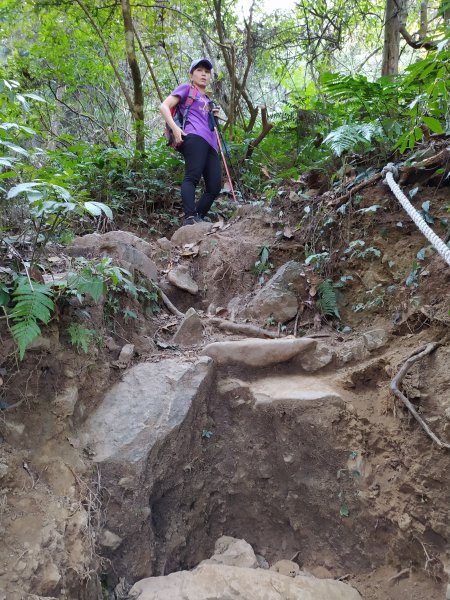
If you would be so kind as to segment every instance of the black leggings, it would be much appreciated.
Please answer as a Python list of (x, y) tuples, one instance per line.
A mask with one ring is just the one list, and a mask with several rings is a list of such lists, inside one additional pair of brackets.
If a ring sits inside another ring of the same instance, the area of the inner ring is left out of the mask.
[[(220, 162), (218, 154), (210, 144), (203, 138), (194, 134), (188, 134), (180, 148), (185, 160), (185, 176), (181, 188), (181, 196), (185, 217), (189, 217), (197, 214), (201, 217), (205, 217), (221, 189), (221, 173)], [(195, 202), (195, 190), (203, 174), (205, 184), (205, 191), (196, 206)]]

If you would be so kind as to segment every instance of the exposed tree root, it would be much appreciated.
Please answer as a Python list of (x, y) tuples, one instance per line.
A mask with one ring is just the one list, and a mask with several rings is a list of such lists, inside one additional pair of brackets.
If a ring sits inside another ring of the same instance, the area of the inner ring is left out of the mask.
[(184, 313), (178, 310), (175, 306), (169, 299), (163, 291), (159, 288), (158, 289), (158, 293), (162, 300), (164, 304), (171, 313), (179, 317), (184, 317)]
[(259, 337), (280, 338), (278, 332), (273, 332), (253, 325), (237, 323), (218, 318), (209, 318), (207, 322), (221, 329), (236, 333), (240, 333), (254, 337)]
[(443, 342), (434, 342), (421, 347), (414, 352), (405, 362), (391, 382), (390, 387), (395, 396), (401, 400), (428, 435), (439, 447), (450, 449), (450, 444), (443, 442), (434, 434), (426, 423), (418, 413), (415, 408), (405, 395), (399, 390), (399, 386), (410, 367), (413, 363), (419, 360), (423, 357), (429, 354), (437, 348)]

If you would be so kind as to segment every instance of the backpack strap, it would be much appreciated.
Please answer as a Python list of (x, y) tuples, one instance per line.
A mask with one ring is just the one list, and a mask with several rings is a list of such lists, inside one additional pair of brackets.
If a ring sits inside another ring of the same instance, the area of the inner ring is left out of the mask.
[(191, 85), (188, 97), (186, 101), (186, 103), (182, 121), (182, 129), (184, 129), (187, 119), (190, 107), (191, 107), (194, 101), (196, 96), (197, 96), (198, 90), (192, 83)]

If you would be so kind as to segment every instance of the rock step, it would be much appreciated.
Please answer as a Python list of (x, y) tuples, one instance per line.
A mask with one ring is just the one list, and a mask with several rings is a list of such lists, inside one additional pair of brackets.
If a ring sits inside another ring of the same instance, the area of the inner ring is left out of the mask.
[(218, 392), (225, 393), (239, 394), (240, 390), (250, 393), (254, 400), (255, 406), (263, 404), (284, 403), (304, 404), (314, 402), (324, 402), (338, 406), (343, 406), (344, 402), (338, 390), (328, 383), (328, 378), (298, 375), (286, 376), (279, 377), (275, 376), (262, 378), (249, 382), (234, 378), (223, 379), (218, 385)]

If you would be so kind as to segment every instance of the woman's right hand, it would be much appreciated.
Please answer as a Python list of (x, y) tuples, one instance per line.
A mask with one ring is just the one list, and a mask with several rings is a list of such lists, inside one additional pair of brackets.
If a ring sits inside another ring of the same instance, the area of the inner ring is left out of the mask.
[(180, 127), (176, 126), (172, 131), (173, 131), (174, 139), (177, 146), (183, 143), (183, 138), (186, 134), (185, 133)]

